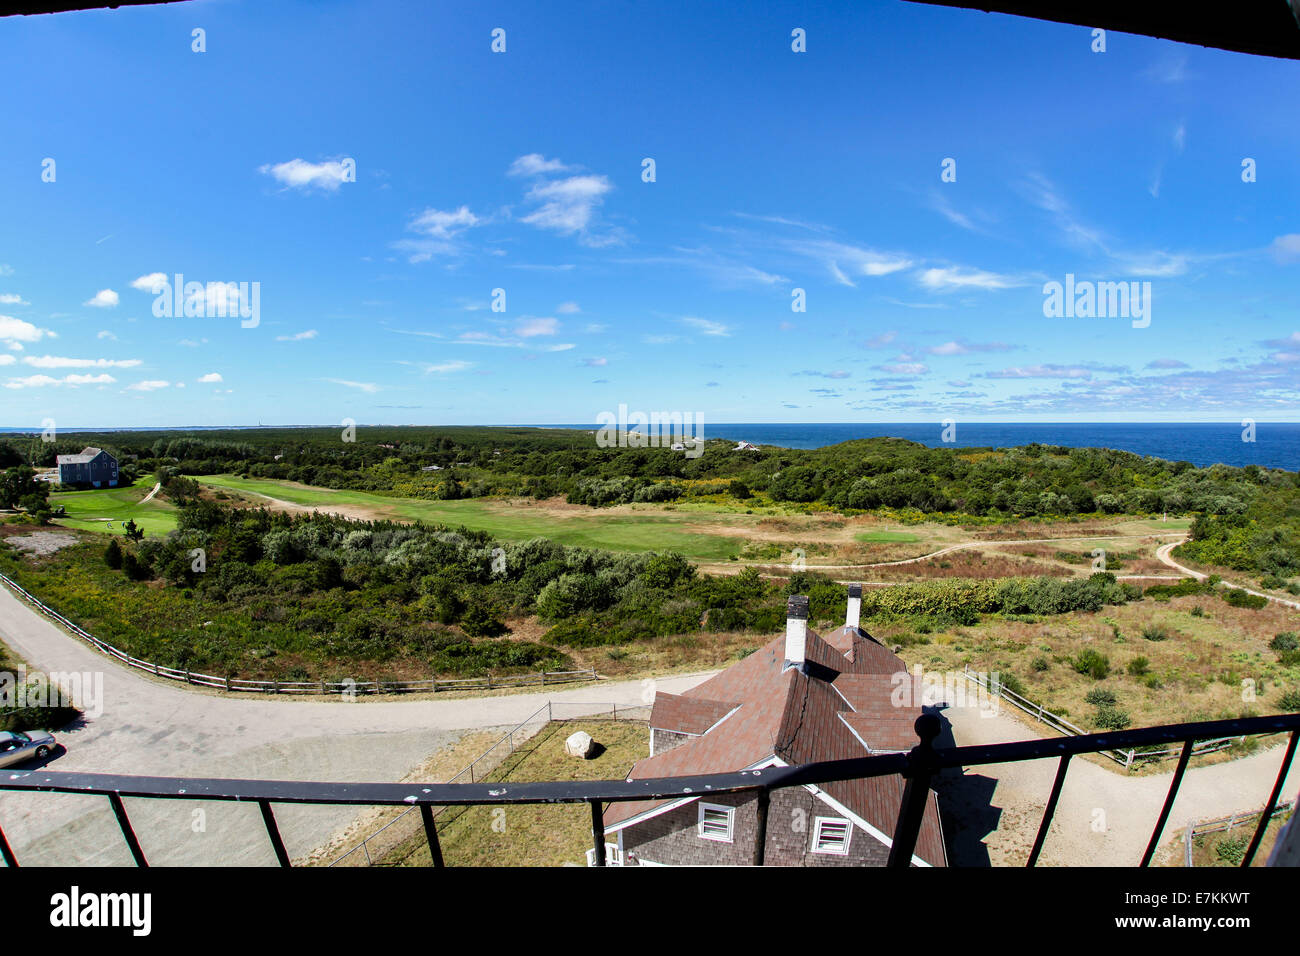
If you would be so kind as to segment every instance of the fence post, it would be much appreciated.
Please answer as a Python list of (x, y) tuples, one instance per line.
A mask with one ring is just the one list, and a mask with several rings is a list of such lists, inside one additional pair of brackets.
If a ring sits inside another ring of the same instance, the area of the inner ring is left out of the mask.
[(544, 669), (540, 672), (541, 682), (540, 680), (541, 686), (545, 686), (546, 672)]
[(490, 670), (487, 675), (487, 689), (492, 689), (492, 676)]
[(278, 679), (273, 679), (272, 683), (273, 689), (273, 693), (278, 694), (279, 692)]
[(1131, 749), (1128, 753), (1125, 763), (1126, 772), (1130, 770), (1135, 756), (1135, 750)]
[(191, 683), (190, 671), (186, 667), (185, 672), (185, 681), (187, 684)]
[(153, 672), (155, 676), (159, 676), (159, 665), (155, 661), (153, 664)]
[(224, 679), (225, 687), (226, 692), (231, 692), (231, 679), (229, 675), (226, 675)]

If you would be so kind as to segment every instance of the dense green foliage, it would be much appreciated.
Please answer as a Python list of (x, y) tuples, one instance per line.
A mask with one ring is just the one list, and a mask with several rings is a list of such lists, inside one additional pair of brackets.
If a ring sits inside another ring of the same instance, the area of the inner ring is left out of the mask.
[[(31, 437), (0, 441), (0, 462), (52, 466), (55, 455), (92, 443), (108, 449), (134, 470), (168, 476), (229, 473), (417, 497), (452, 498), (498, 495), (568, 496), (572, 502), (600, 505), (638, 501), (667, 501), (690, 495), (726, 494), (740, 501), (760, 492), (767, 500), (851, 510), (889, 508), (982, 515), (1058, 515), (1104, 513), (1200, 512), (1222, 516), (1264, 517), (1258, 499), (1283, 493), (1292, 504), (1300, 490), (1297, 473), (1253, 466), (1204, 468), (1120, 451), (1033, 445), (1008, 449), (931, 448), (898, 438), (863, 439), (812, 450), (764, 448), (738, 452), (731, 440), (711, 439), (697, 458), (663, 448), (597, 447), (593, 431), (517, 428), (375, 427), (356, 429), (354, 441), (335, 429), (275, 429), (174, 432), (85, 433), (50, 444)], [(1293, 506), (1280, 509), (1295, 517)]]

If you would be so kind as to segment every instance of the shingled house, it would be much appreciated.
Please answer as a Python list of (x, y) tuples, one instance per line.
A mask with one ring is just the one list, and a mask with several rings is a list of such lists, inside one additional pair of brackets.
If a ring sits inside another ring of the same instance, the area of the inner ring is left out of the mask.
[(60, 484), (96, 487), (113, 487), (118, 484), (119, 476), (118, 462), (111, 454), (98, 448), (86, 447), (77, 455), (57, 455), (58, 476)]
[[(635, 764), (627, 779), (697, 775), (801, 764), (908, 750), (918, 742), (913, 723), (922, 712), (919, 682), (899, 658), (859, 626), (861, 585), (852, 585), (846, 623), (824, 638), (807, 628), (808, 598), (796, 595), (789, 600), (786, 633), (683, 695), (657, 693), (650, 718), (651, 755)], [(827, 866), (884, 866), (905, 785), (901, 775), (779, 789), (770, 795), (764, 865)], [(617, 865), (752, 865), (756, 858), (757, 796), (751, 792), (654, 801), (614, 803), (603, 813), (609, 861)], [(931, 791), (912, 862), (919, 866), (945, 866), (947, 861), (937, 799)], [(893, 694), (907, 682), (913, 695)], [(895, 706), (895, 699), (904, 699), (918, 706)]]

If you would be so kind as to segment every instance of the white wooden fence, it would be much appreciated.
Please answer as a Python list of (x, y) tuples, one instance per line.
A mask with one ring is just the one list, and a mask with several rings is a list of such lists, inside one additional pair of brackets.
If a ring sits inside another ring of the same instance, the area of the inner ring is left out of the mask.
[[(966, 678), (981, 687), (988, 689), (1024, 712), (1034, 716), (1038, 721), (1066, 736), (1084, 735), (1089, 733), (1057, 715), (1045, 709), (1042, 704), (1032, 702), (999, 684), (994, 688), (977, 674), (971, 672), (968, 665), (964, 665), (963, 673)], [(1098, 752), (1121, 764), (1127, 771), (1137, 762), (1179, 754), (1181, 748), (1150, 750), (1107, 750)], [(1227, 737), (1197, 742), (1193, 747), (1192, 755), (1196, 756), (1225, 749), (1244, 737)]]

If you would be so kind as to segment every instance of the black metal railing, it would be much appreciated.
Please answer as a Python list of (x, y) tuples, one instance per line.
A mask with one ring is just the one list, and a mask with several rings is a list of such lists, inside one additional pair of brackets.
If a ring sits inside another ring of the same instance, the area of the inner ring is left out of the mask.
[[(256, 802), (280, 866), (291, 865), (273, 813), (273, 804), (384, 806), (419, 806), (434, 867), (444, 865), (432, 807), (521, 804), (589, 804), (595, 866), (606, 866), (603, 808), (606, 803), (655, 800), (756, 791), (758, 811), (754, 860), (761, 864), (766, 840), (766, 809), (772, 790), (896, 774), (903, 776), (905, 784), (887, 865), (904, 868), (912, 863), (932, 781), (943, 769), (1056, 758), (1059, 766), (1027, 865), (1036, 865), (1052, 821), (1071, 758), (1080, 754), (1172, 743), (1183, 745), (1168, 791), (1140, 865), (1150, 865), (1187, 768), (1195, 741), (1231, 736), (1290, 733), (1277, 778), (1241, 865), (1249, 866), (1255, 856), (1293, 760), (1300, 734), (1300, 714), (1167, 725), (1116, 732), (976, 746), (934, 748), (933, 743), (943, 727), (939, 716), (927, 712), (914, 725), (921, 742), (909, 752), (710, 775), (632, 780), (512, 783), (496, 782), (447, 784), (341, 783), (205, 778), (149, 777), (94, 773), (7, 771), (0, 778), (0, 791), (48, 792), (107, 796), (136, 865), (148, 865), (125, 807), (124, 798)], [(0, 828), (0, 855), (9, 867), (19, 865), (14, 852)]]

